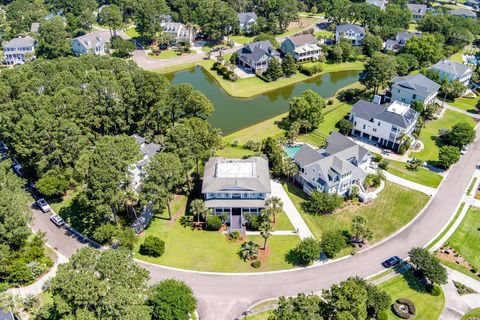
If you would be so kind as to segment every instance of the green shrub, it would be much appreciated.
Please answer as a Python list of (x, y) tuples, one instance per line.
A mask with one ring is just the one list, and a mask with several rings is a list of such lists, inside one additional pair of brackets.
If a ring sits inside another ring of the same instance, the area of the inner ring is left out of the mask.
[(334, 258), (342, 249), (346, 247), (347, 244), (344, 235), (339, 231), (331, 231), (333, 232), (328, 232), (322, 235), (321, 246), (322, 251), (326, 254), (328, 258)]
[(296, 247), (293, 251), (296, 256), (298, 260), (298, 264), (303, 265), (309, 265), (313, 263), (317, 259), (320, 257), (321, 250), (319, 242), (315, 239), (310, 237), (302, 240)]
[(227, 238), (230, 240), (238, 240), (240, 238), (240, 234), (241, 235), (239, 230), (234, 230), (227, 234)]
[(429, 292), (432, 296), (440, 296), (440, 295), (442, 291), (440, 287), (438, 286), (432, 286)]
[(223, 223), (222, 222), (219, 216), (215, 215), (210, 215), (207, 219), (207, 228), (208, 230), (217, 231), (221, 228)]
[(0, 282), (0, 293), (4, 292), (5, 291), (10, 288), (10, 285), (6, 282)]
[(378, 163), (383, 159), (383, 156), (379, 154), (375, 154), (374, 157), (374, 161)]
[(251, 265), (252, 267), (258, 269), (261, 265), (261, 261), (257, 260), (256, 260), (252, 262)]
[(140, 253), (143, 255), (155, 257), (159, 257), (164, 254), (165, 248), (165, 242), (158, 237), (154, 236), (147, 236), (145, 239), (144, 243), (140, 246)]
[(316, 74), (320, 73), (324, 70), (323, 69), (320, 64), (314, 64), (312, 65), (301, 65), (300, 70), (300, 72), (308, 76), (312, 76)]
[(387, 320), (389, 319), (387, 311), (383, 310), (384, 311), (379, 312), (377, 315), (376, 319), (379, 320)]
[(333, 105), (334, 102), (333, 99), (329, 99), (328, 98), (327, 105)]
[(382, 159), (378, 164), (379, 167), (384, 170), (388, 170), (389, 162), (390, 164), (389, 160), (385, 159)]
[(398, 153), (403, 155), (403, 153), (404, 155), (407, 149), (405, 145), (403, 143), (399, 148)]

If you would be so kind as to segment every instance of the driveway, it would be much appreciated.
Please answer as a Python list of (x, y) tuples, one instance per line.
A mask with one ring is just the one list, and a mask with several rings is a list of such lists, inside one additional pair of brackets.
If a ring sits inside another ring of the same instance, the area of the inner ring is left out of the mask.
[[(424, 245), (437, 236), (455, 213), (456, 209), (468, 186), (476, 166), (480, 161), (480, 129), (477, 128), (477, 139), (458, 163), (452, 167), (450, 172), (424, 211), (411, 223), (396, 234), (373, 246), (353, 256), (323, 265), (306, 268), (267, 273), (249, 274), (222, 274), (185, 271), (153, 265), (143, 262), (137, 262), (150, 272), (152, 284), (167, 278), (176, 278), (187, 282), (193, 289), (198, 300), (198, 310), (202, 320), (231, 320), (239, 317), (248, 306), (260, 300), (286, 295), (295, 295), (300, 292), (315, 292), (353, 276), (367, 277), (382, 270), (380, 262), (393, 255), (406, 257), (412, 247)], [(34, 229), (46, 231), (48, 243), (66, 257), (71, 256), (78, 248), (83, 246), (57, 229), (45, 219), (45, 215), (36, 212)]]

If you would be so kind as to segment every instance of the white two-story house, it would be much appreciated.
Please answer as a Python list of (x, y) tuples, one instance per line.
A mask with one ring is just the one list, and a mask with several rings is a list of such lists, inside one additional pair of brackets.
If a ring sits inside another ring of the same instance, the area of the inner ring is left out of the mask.
[(17, 37), (12, 39), (3, 45), (3, 59), (5, 64), (10, 65), (22, 64), (27, 61), (35, 59), (35, 52), (36, 40), (28, 35), (23, 37)]
[(396, 52), (401, 51), (405, 46), (408, 40), (409, 40), (415, 37), (421, 37), (423, 33), (417, 32), (413, 32), (408, 31), (404, 32), (397, 32), (395, 40), (389, 39), (386, 40), (385, 50), (387, 51), (391, 51)]
[(258, 18), (255, 12), (244, 12), (242, 13), (238, 13), (237, 16), (238, 18), (240, 31), (241, 31), (248, 34), (252, 32), (252, 28), (257, 24), (257, 20)]
[(358, 25), (352, 24), (342, 24), (344, 25), (339, 25), (336, 27), (335, 36), (336, 43), (338, 43), (343, 39), (347, 39), (351, 41), (352, 45), (362, 45), (365, 37), (365, 31), (363, 27)]
[(141, 181), (145, 173), (145, 169), (148, 164), (153, 157), (153, 156), (162, 151), (162, 147), (160, 145), (153, 143), (146, 143), (146, 139), (136, 134), (131, 135), (135, 140), (139, 147), (143, 158), (131, 166), (129, 171), (132, 177), (132, 186), (135, 190), (139, 191), (141, 186)]
[(261, 41), (249, 43), (244, 45), (241, 49), (237, 51), (238, 57), (238, 64), (243, 67), (260, 74), (267, 70), (269, 64), (272, 59), (280, 59), (280, 54), (272, 45), (270, 41), (266, 40), (265, 41)]
[(404, 77), (398, 77), (393, 80), (387, 92), (386, 97), (386, 101), (398, 101), (406, 104), (410, 104), (414, 101), (419, 101), (426, 105), (433, 103), (441, 86), (437, 83), (428, 78), (422, 74), (411, 75)]
[(299, 62), (311, 60), (316, 60), (320, 57), (321, 53), (321, 48), (317, 45), (317, 41), (315, 37), (311, 34), (306, 34), (304, 35), (300, 35), (288, 37), (282, 42), (281, 47), (281, 51), (285, 54), (291, 54), (296, 61)]
[(86, 54), (103, 55), (107, 52), (107, 44), (110, 40), (110, 35), (108, 31), (106, 32), (94, 32), (83, 35), (73, 39), (71, 43), (73, 53), (77, 56)]
[(305, 143), (294, 156), (294, 160), (299, 168), (299, 172), (295, 179), (303, 186), (303, 191), (310, 195), (313, 191), (335, 193), (342, 196), (348, 193), (352, 186), (358, 185), (361, 189), (363, 182), (367, 175), (367, 170), (372, 159), (372, 155), (369, 151), (338, 132), (332, 132), (327, 140), (327, 144), (325, 148), (317, 149)]
[(162, 22), (161, 25), (163, 29), (162, 32), (168, 34), (172, 35), (175, 43), (186, 43), (190, 45), (194, 42), (197, 35), (196, 29), (192, 28), (187, 28), (184, 24), (176, 22)]
[(443, 81), (446, 77), (448, 80), (448, 82), (452, 82), (456, 80), (460, 82), (464, 85), (468, 85), (470, 81), (473, 71), (471, 68), (464, 64), (457, 62), (445, 59), (438, 62), (433, 66), (430, 69), (434, 70), (440, 74), (440, 79)]
[(408, 105), (397, 101), (384, 105), (380, 105), (367, 101), (361, 100), (354, 104), (349, 116), (349, 120), (353, 123), (352, 135), (368, 140), (373, 143), (393, 150), (398, 152), (404, 136), (408, 136), (413, 138), (412, 134), (415, 128), (419, 115), (419, 113)]
[(268, 162), (266, 159), (259, 157), (253, 157), (246, 159), (230, 159), (214, 157), (209, 159), (205, 165), (204, 175), (202, 185), (202, 193), (204, 197), (205, 206), (212, 209), (214, 214), (227, 214), (228, 217), (227, 222), (230, 226), (230, 230), (241, 230), (244, 222), (244, 213), (256, 214), (260, 214), (265, 205), (265, 201), (271, 192), (270, 180)]
[(411, 3), (413, 4), (407, 4), (408, 9), (411, 11), (413, 20), (415, 21), (419, 21), (420, 20), (426, 15), (427, 9), (427, 5), (423, 4), (415, 4)]

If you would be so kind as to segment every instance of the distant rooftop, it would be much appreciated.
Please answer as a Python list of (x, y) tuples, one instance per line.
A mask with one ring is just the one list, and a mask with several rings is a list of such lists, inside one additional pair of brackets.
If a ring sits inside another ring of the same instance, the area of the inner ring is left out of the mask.
[(223, 159), (216, 163), (215, 177), (220, 178), (252, 178), (256, 176), (254, 161), (249, 161), (233, 159)]
[(410, 107), (408, 104), (405, 104), (398, 101), (395, 101), (388, 105), (387, 110), (394, 113), (401, 115), (403, 115), (407, 113), (409, 111)]

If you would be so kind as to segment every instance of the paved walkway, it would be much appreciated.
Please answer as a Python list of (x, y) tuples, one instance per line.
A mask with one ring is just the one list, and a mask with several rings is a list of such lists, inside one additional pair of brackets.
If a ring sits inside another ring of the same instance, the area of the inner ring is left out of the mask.
[(385, 158), (397, 161), (405, 162), (409, 159), (407, 154), (402, 155), (394, 152), (390, 150), (375, 146), (370, 143), (369, 143), (364, 140), (357, 137), (349, 137), (350, 139), (363, 147), (371, 152), (373, 152), (381, 155)]
[(468, 115), (477, 119), (480, 119), (480, 115), (479, 114), (475, 114), (462, 109), (456, 107), (451, 105), (446, 102), (444, 102), (441, 100), (437, 98), (436, 101), (441, 107), (442, 105), (442, 103), (444, 108), (464, 114)]
[(303, 219), (287, 193), (279, 182), (271, 179), (271, 192), (272, 196), (278, 197), (282, 200), (283, 204), (283, 208), (293, 226), (295, 230), (298, 230), (298, 234), (302, 240), (303, 239), (311, 237), (314, 237), (312, 233)]
[[(480, 281), (478, 281), (453, 269), (447, 268), (449, 277), (448, 278), (448, 283), (442, 286), (445, 296), (445, 307), (439, 319), (442, 320), (456, 320), (460, 318), (471, 310), (480, 307)], [(459, 282), (471, 288), (478, 293), (475, 294), (459, 295), (453, 281)]]
[(405, 187), (419, 191), (428, 195), (433, 196), (437, 191), (437, 189), (413, 182), (402, 178), (392, 174), (384, 170), (383, 171), (383, 172), (387, 180), (396, 183)]

